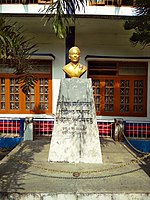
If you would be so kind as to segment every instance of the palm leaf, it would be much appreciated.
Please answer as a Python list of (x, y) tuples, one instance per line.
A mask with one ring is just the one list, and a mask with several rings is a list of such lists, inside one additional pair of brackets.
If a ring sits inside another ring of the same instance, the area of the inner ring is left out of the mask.
[(36, 45), (31, 44), (31, 39), (25, 39), (23, 34), (22, 27), (16, 28), (16, 23), (12, 24), (12, 25), (5, 22), (4, 18), (0, 18), (0, 58), (3, 58), (3, 62), (7, 62), (7, 58), (9, 58), (9, 66), (14, 68), (16, 77), (21, 85), (22, 91), (26, 94), (29, 92), (31, 87), (33, 87), (36, 82), (36, 78), (31, 74), (31, 65), (29, 61), (30, 56), (37, 51), (36, 46)]
[(54, 31), (59, 38), (64, 38), (66, 35), (67, 30), (69, 26), (75, 23), (76, 15), (76, 10), (79, 11), (82, 9), (84, 9), (87, 2), (87, 0), (57, 0), (53, 3), (48, 5), (48, 7), (46, 6), (40, 11), (45, 13), (42, 19), (45, 19), (45, 21), (44, 25), (46, 25), (51, 19)]

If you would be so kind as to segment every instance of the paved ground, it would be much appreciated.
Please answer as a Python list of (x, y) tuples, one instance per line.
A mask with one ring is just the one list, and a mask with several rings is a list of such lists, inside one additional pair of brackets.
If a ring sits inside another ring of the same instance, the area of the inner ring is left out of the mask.
[(121, 143), (117, 143), (110, 139), (101, 139), (103, 164), (87, 164), (81, 163), (77, 164), (61, 163), (50, 163), (47, 161), (48, 157), (49, 145), (50, 142), (45, 140), (41, 141), (26, 141), (19, 145), (2, 160), (0, 164), (0, 193), (56, 193), (66, 193), (70, 194), (75, 193), (143, 193), (150, 194), (150, 157), (139, 163), (135, 162), (136, 158), (132, 152)]
[(6, 150), (0, 149), (0, 160), (2, 160), (6, 155), (10, 153), (10, 150)]

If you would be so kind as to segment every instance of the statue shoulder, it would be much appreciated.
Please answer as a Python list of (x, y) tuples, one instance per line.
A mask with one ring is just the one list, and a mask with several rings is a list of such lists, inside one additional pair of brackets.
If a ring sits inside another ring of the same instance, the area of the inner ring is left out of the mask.
[(70, 63), (64, 66), (63, 65), (63, 69), (67, 69), (72, 65)]
[(87, 70), (87, 66), (83, 65), (80, 65), (82, 69), (83, 70)]

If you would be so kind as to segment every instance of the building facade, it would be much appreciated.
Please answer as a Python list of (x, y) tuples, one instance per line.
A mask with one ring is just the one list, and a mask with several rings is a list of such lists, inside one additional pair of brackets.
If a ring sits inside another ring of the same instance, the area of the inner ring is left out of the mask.
[(35, 61), (35, 66), (33, 72), (38, 78), (38, 81), (34, 88), (29, 95), (23, 94), (19, 87), (18, 83), (10, 69), (6, 65), (5, 69), (1, 64), (0, 83), (0, 113), (1, 117), (20, 117), (47, 118), (51, 117), (55, 114), (60, 80), (66, 77), (62, 69), (68, 60), (67, 55), (69, 48), (73, 45), (78, 46), (81, 50), (81, 63), (87, 66), (88, 69), (82, 78), (92, 78), (96, 112), (98, 120), (111, 120), (115, 118), (121, 118), (125, 120), (150, 121), (150, 47), (132, 46), (129, 39), (133, 31), (124, 30), (123, 26), (127, 18), (135, 16), (133, 6), (134, 0), (132, 4), (122, 0), (110, 1), (103, 0), (96, 3), (92, 1), (87, 4), (85, 10), (77, 11), (77, 16), (75, 26), (71, 27), (73, 31), (71, 35), (64, 39), (59, 39), (52, 29), (51, 21), (44, 27), (44, 22), (42, 9), (45, 4), (45, 1), (34, 0), (24, 1), (19, 0), (14, 2), (13, 0), (1, 1), (0, 10), (0, 14), (11, 20), (12, 22), (16, 21), (18, 24), (23, 25), (24, 31), (27, 37), (33, 38), (33, 43), (37, 45), (39, 50), (32, 57)]

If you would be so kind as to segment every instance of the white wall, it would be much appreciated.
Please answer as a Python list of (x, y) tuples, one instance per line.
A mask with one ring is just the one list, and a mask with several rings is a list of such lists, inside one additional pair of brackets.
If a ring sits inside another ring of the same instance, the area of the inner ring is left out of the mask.
[[(130, 45), (129, 38), (131, 34), (131, 31), (125, 31), (123, 27), (124, 20), (115, 20), (92, 18), (78, 18), (76, 22), (76, 39), (75, 43), (81, 50), (81, 58), (80, 62), (85, 65), (87, 65), (85, 58), (88, 55), (120, 57), (137, 57), (137, 61), (139, 57), (149, 57), (150, 47), (142, 49), (141, 46), (134, 47)], [(49, 24), (45, 27), (44, 27), (40, 17), (17, 17), (12, 19), (15, 21), (19, 21), (20, 24), (24, 24), (25, 33), (29, 37), (33, 37), (33, 43), (37, 43), (40, 53), (51, 53), (55, 56), (55, 60), (53, 60), (53, 64), (52, 73), (53, 79), (52, 83), (53, 91), (53, 113), (55, 113), (59, 87), (60, 80), (66, 76), (61, 68), (65, 65), (65, 40), (59, 39), (57, 38), (52, 30), (52, 26), (53, 25)], [(149, 88), (150, 82), (150, 63), (149, 61), (148, 80), (148, 92), (147, 107), (148, 113), (147, 117), (143, 118), (134, 118), (140, 120), (150, 120), (150, 86)], [(107, 117), (99, 116), (100, 119), (111, 119), (115, 117)], [(86, 78), (88, 73), (85, 73), (82, 78)], [(50, 116), (44, 115), (38, 115), (38, 117), (43, 116), (48, 117)], [(14, 116), (13, 114), (8, 116)], [(28, 116), (26, 115), (20, 115), (23, 116)]]
[[(90, 19), (86, 19), (88, 23), (85, 23), (85, 19), (78, 19), (78, 20), (76, 24), (76, 45), (80, 47), (81, 51), (81, 63), (87, 65), (87, 61), (85, 59), (86, 55), (102, 56), (119, 57), (114, 59), (116, 60), (137, 61), (144, 61), (149, 62), (148, 73), (148, 86), (147, 93), (148, 91), (147, 100), (147, 117), (123, 117), (124, 119), (141, 120), (150, 120), (150, 56), (149, 51), (150, 53), (150, 47), (145, 47), (144, 49), (139, 45), (135, 47), (131, 45), (129, 39), (131, 35), (132, 31), (126, 31), (123, 27), (124, 21), (122, 20), (96, 19), (92, 18)], [(112, 119), (117, 118), (117, 116), (98, 116), (99, 119)], [(147, 59), (142, 59), (142, 57), (147, 57)], [(124, 56), (124, 59), (120, 58)]]
[(83, 19), (78, 19), (76, 23), (76, 45), (80, 46), (80, 47), (82, 51), (82, 57), (84, 57), (87, 55), (111, 56), (124, 56), (128, 57), (149, 56), (150, 48), (150, 47), (148, 47), (144, 49), (140, 46), (135, 47), (131, 45), (129, 39), (131, 35), (132, 31), (128, 31), (124, 30), (123, 26), (125, 21), (121, 20), (105, 19), (95, 19), (93, 18), (89, 19), (89, 18), (85, 19), (81, 18)]
[[(81, 9), (81, 6), (79, 12), (77, 9), (76, 14), (85, 15), (110, 15), (127, 16), (131, 16), (135, 15), (134, 9), (132, 7), (124, 6), (119, 7), (111, 6), (88, 6), (88, 5), (84, 8), (86, 9)], [(7, 14), (7, 13), (16, 14), (42, 14), (46, 12), (44, 11), (43, 10), (44, 6), (47, 7), (49, 6), (47, 4), (46, 6), (43, 4), (2, 4), (4, 5), (0, 5), (0, 13)]]

